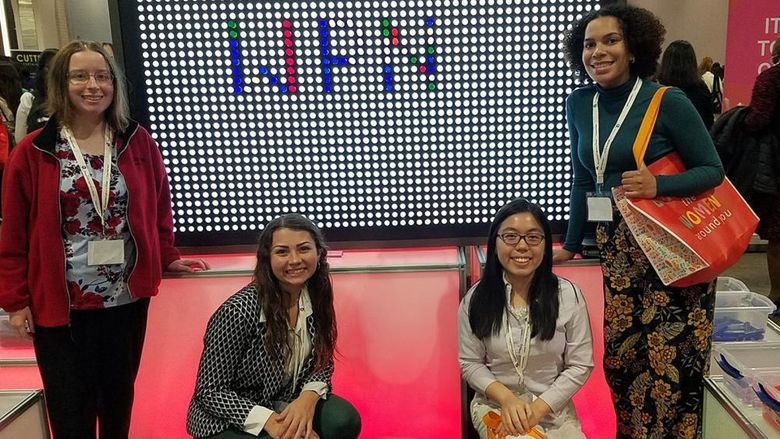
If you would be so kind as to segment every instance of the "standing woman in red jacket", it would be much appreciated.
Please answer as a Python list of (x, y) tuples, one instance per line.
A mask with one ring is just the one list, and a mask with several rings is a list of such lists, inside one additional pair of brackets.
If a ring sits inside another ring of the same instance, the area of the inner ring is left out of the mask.
[(0, 242), (0, 306), (10, 313), (11, 324), (25, 337), (32, 337), (43, 384), (54, 438), (96, 438), (96, 420), (101, 438), (128, 438), (134, 386), (144, 339), (149, 298), (157, 293), (162, 271), (187, 271), (209, 268), (202, 260), (181, 260), (174, 243), (170, 193), (166, 173), (158, 147), (147, 131), (130, 119), (124, 78), (115, 63), (98, 43), (75, 41), (62, 48), (52, 62), (48, 78), (49, 120), (43, 128), (27, 136), (14, 150), (6, 170), (3, 188), (3, 231)]

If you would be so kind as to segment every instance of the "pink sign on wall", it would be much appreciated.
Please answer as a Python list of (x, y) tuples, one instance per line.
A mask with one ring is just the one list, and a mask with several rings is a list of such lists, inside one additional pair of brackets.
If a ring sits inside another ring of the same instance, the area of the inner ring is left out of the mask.
[(750, 101), (751, 93), (754, 82), (759, 73), (770, 67), (771, 44), (780, 34), (780, 0), (729, 0), (729, 11), (726, 50), (724, 92), (730, 106), (741, 104), (747, 105)]

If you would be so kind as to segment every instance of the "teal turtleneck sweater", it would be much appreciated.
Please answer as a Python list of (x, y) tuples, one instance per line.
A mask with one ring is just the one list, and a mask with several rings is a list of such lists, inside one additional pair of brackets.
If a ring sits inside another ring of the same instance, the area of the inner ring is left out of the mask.
[[(685, 94), (677, 88), (671, 88), (664, 95), (654, 130), (644, 160), (648, 165), (665, 155), (674, 151), (678, 152), (686, 166), (687, 171), (677, 175), (656, 177), (658, 195), (679, 197), (695, 195), (718, 185), (724, 177), (724, 172), (712, 140), (699, 115)], [(605, 89), (597, 85), (587, 86), (574, 90), (566, 100), (566, 109), (571, 145), (573, 180), (570, 201), (570, 216), (564, 249), (577, 253), (581, 251), (585, 223), (587, 219), (586, 193), (595, 191), (596, 176), (592, 148), (592, 104), (594, 93), (599, 93), (600, 148), (602, 149), (637, 79), (633, 76), (627, 83), (611, 89)], [(614, 139), (607, 162), (604, 190), (611, 194), (611, 188), (621, 184), (623, 172), (637, 169), (632, 150), (633, 142), (653, 94), (661, 85), (648, 81), (644, 81), (632, 107)]]

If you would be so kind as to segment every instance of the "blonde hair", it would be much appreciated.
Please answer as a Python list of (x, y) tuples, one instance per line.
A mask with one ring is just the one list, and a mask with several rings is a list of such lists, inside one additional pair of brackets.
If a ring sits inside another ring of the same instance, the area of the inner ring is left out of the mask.
[(68, 90), (69, 83), (68, 76), (70, 60), (73, 54), (85, 51), (91, 51), (100, 54), (106, 62), (113, 77), (114, 92), (112, 101), (104, 115), (106, 123), (114, 130), (118, 132), (124, 131), (129, 126), (129, 107), (124, 75), (112, 57), (108, 55), (99, 42), (76, 40), (61, 48), (52, 61), (49, 69), (47, 101), (49, 114), (63, 125), (68, 126), (73, 123), (73, 106), (70, 100)]
[(698, 67), (699, 73), (701, 75), (702, 75), (706, 72), (710, 71), (714, 63), (713, 59), (711, 57), (705, 56), (701, 61), (701, 62)]

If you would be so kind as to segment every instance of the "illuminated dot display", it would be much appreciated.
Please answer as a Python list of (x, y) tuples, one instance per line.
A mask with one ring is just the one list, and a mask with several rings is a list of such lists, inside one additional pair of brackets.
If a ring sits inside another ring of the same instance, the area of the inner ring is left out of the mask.
[(225, 2), (137, 0), (139, 55), (139, 77), (133, 86), (141, 89), (150, 129), (160, 145), (169, 172), (178, 242), (185, 245), (252, 244), (263, 224), (282, 213), (299, 212), (319, 223), (333, 241), (464, 237), (484, 235), (495, 210), (514, 197), (524, 196), (540, 204), (559, 228), (567, 218), (571, 168), (563, 102), (576, 83), (559, 50), (562, 33), (573, 20), (599, 6), (597, 1), (478, 0), (318, 1), (241, 1)]

